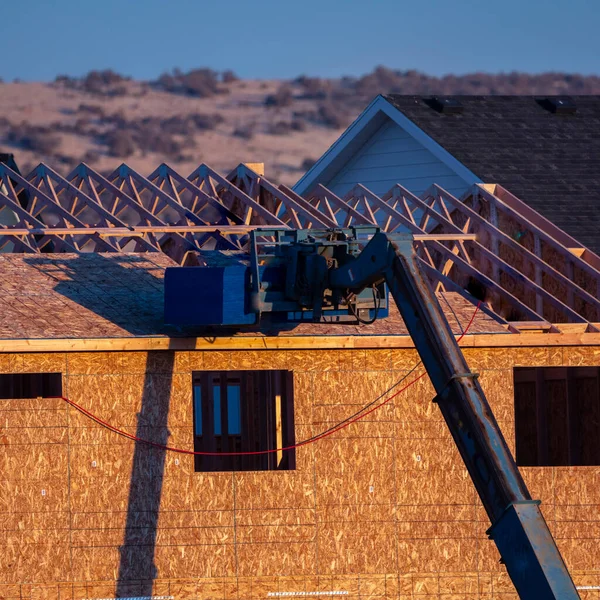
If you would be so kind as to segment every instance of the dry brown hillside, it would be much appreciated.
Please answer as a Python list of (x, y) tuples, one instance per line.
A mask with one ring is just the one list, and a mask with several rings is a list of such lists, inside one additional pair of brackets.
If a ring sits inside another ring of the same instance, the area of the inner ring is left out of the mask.
[(46, 162), (66, 175), (81, 160), (104, 172), (110, 172), (123, 160), (147, 176), (160, 162), (167, 162), (186, 176), (202, 161), (223, 172), (242, 162), (265, 162), (268, 178), (287, 184), (293, 184), (312, 162), (321, 155), (373, 96), (381, 92), (431, 94), (572, 94), (600, 93), (600, 78), (550, 73), (537, 75), (515, 73), (498, 75), (476, 74), (435, 78), (413, 71), (394, 71), (379, 66), (374, 72), (359, 78), (322, 79), (302, 77), (289, 81), (239, 80), (232, 72), (216, 73), (208, 69), (198, 69), (185, 74), (175, 70), (151, 82), (134, 81), (111, 71), (93, 71), (83, 78), (58, 77), (53, 83), (0, 83), (0, 151), (13, 152), (22, 171), (26, 172), (40, 161)]

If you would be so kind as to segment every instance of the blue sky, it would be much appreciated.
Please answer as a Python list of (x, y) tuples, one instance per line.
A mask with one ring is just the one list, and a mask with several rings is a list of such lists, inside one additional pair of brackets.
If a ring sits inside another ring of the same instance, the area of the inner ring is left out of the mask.
[(362, 75), (379, 64), (399, 69), (412, 68), (436, 75), (480, 71), (493, 72), (517, 70), (526, 72), (559, 71), (600, 74), (600, 35), (600, 3), (596, 0), (420, 0), (405, 2), (398, 0), (255, 0), (251, 1), (175, 0), (3, 0), (1, 10), (3, 24), (0, 37), (0, 75), (6, 82), (16, 78), (27, 80), (52, 80), (57, 74), (80, 75), (92, 69), (110, 68), (136, 78), (149, 79), (175, 67), (185, 70), (205, 65), (216, 70), (232, 69), (240, 76), (250, 78), (291, 78), (304, 73), (314, 76)]

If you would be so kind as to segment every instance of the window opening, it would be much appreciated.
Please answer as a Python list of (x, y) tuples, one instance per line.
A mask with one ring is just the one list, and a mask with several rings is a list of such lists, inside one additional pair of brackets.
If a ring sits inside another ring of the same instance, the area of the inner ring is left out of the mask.
[(286, 470), (295, 468), (295, 450), (274, 450), (294, 445), (293, 398), (293, 377), (291, 372), (279, 370), (258, 371), (197, 371), (193, 375), (194, 419), (194, 447), (197, 452), (258, 452), (269, 450), (275, 451), (263, 454), (236, 456), (195, 456), (195, 471), (270, 470)]

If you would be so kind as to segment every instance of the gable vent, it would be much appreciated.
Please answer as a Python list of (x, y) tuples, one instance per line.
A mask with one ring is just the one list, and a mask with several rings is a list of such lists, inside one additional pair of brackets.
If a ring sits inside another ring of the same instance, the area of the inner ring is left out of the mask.
[(446, 97), (433, 97), (424, 101), (432, 109), (444, 114), (462, 114), (464, 110), (464, 107), (460, 101), (454, 98)]
[(564, 115), (575, 114), (578, 108), (572, 98), (566, 97), (549, 97), (537, 100), (542, 107), (554, 114)]

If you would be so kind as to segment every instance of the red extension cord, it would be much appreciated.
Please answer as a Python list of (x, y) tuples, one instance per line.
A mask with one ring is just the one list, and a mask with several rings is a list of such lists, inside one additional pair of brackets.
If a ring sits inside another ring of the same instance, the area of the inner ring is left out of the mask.
[[(286, 447), (266, 450), (245, 452), (208, 452), (188, 450), (169, 446), (143, 439), (115, 427), (90, 412), (75, 402), (63, 396), (53, 397), (59, 398), (95, 422), (115, 433), (133, 441), (146, 444), (163, 450), (182, 454), (210, 456), (237, 456), (260, 455), (295, 449), (325, 438), (357, 421), (361, 420), (376, 410), (387, 404), (393, 399), (424, 377), (427, 373), (423, 373), (410, 382), (381, 403), (371, 407), (372, 403), (369, 404), (353, 416), (323, 432), (308, 439)], [(479, 309), (481, 303), (479, 302), (466, 328), (456, 342), (460, 342), (467, 333), (471, 326)], [(412, 373), (421, 363), (420, 360), (408, 373)], [(381, 397), (390, 392), (398, 383), (386, 391)], [(370, 407), (366, 412), (361, 412)]]

